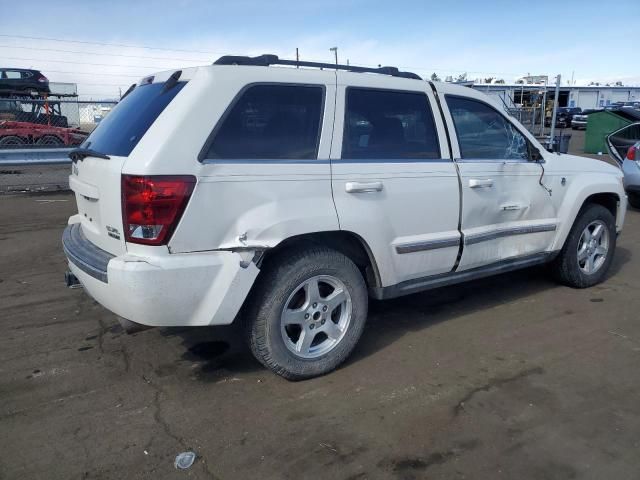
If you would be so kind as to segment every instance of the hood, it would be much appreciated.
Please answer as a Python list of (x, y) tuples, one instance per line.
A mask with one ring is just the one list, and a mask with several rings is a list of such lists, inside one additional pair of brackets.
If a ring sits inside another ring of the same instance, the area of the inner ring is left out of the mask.
[(568, 154), (553, 154), (558, 160), (553, 162), (559, 169), (575, 171), (581, 173), (601, 173), (614, 175), (620, 177), (624, 176), (619, 166), (615, 165), (613, 160), (608, 156), (603, 155), (601, 159), (597, 159)]

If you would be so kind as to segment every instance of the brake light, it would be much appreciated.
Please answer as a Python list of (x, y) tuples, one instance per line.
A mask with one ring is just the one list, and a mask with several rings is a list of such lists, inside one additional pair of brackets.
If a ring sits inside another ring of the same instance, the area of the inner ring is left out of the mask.
[(123, 223), (126, 241), (133, 243), (149, 245), (163, 245), (167, 244), (185, 209), (197, 180), (192, 176), (146, 176), (122, 175), (122, 197)]
[(43, 83), (48, 81), (47, 77), (46, 77), (43, 75), (41, 73), (37, 79), (37, 81)]
[[(632, 146), (628, 149), (626, 157), (628, 160), (632, 160), (635, 161), (637, 157), (637, 153), (638, 149), (635, 145), (633, 146)], [(640, 158), (637, 159), (640, 160)]]

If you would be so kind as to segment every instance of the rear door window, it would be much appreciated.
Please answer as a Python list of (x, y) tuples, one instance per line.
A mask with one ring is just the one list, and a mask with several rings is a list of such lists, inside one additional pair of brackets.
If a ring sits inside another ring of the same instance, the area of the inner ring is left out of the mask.
[(160, 114), (186, 84), (186, 82), (179, 82), (170, 88), (165, 90), (165, 83), (156, 83), (140, 85), (133, 90), (120, 102), (114, 108), (98, 125), (85, 142), (83, 146), (108, 155), (123, 156), (128, 156)]
[(244, 91), (223, 118), (213, 134), (213, 139), (206, 150), (205, 159), (317, 159), (324, 92), (323, 86), (281, 85), (252, 85)]
[(467, 98), (446, 95), (446, 101), (452, 116), (459, 144), (462, 159), (493, 160), (501, 160), (508, 159), (527, 160), (529, 156), (529, 145), (524, 135), (517, 130), (513, 124), (497, 111), (485, 103)]
[(346, 107), (342, 154), (342, 159), (438, 159), (441, 155), (432, 112), (426, 94), (418, 92), (407, 92), (358, 88), (347, 88)]

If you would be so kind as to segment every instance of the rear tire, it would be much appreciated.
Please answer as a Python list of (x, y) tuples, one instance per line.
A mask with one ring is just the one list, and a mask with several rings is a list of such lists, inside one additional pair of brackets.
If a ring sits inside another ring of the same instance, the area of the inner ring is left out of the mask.
[(628, 202), (632, 207), (636, 209), (640, 209), (640, 194), (634, 193), (627, 193), (628, 198)]
[(257, 281), (246, 303), (243, 313), (248, 343), (253, 354), (264, 366), (288, 380), (300, 380), (323, 375), (337, 368), (350, 354), (361, 336), (367, 318), (368, 300), (366, 284), (357, 266), (347, 256), (327, 248), (316, 245), (285, 252), (267, 260)]
[(35, 143), (38, 145), (43, 145), (60, 146), (64, 144), (64, 142), (58, 137), (54, 135), (45, 135), (37, 140)]
[(0, 145), (4, 146), (15, 145), (23, 145), (26, 143), (21, 137), (11, 135), (11, 136), (0, 137)]
[(582, 209), (572, 227), (560, 253), (551, 265), (553, 275), (560, 283), (575, 288), (587, 288), (603, 281), (612, 261), (616, 245), (616, 232), (615, 219), (609, 210), (599, 204), (589, 204)]

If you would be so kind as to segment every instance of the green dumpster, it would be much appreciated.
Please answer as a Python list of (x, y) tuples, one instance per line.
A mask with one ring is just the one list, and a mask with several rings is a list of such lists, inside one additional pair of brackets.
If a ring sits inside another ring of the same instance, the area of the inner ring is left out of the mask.
[(630, 124), (639, 121), (635, 118), (637, 114), (633, 111), (628, 111), (622, 110), (605, 110), (592, 113), (588, 115), (587, 127), (585, 137), (585, 152), (595, 154), (607, 151), (606, 142), (606, 136), (618, 129)]

